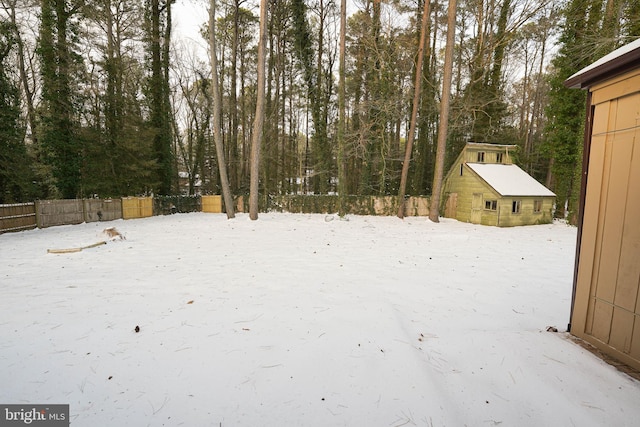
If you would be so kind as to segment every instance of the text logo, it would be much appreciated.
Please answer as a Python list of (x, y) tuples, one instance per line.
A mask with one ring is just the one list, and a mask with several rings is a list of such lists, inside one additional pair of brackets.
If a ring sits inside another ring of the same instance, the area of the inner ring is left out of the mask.
[(0, 427), (32, 426), (41, 427), (69, 427), (69, 405), (63, 404), (48, 405), (36, 404), (0, 404)]

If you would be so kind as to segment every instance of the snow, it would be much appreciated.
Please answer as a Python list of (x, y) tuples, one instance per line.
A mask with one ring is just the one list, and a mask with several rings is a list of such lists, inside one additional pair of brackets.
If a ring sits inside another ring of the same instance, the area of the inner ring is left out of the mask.
[[(105, 223), (89, 223), (0, 235), (0, 403), (70, 403), (71, 426), (486, 426), (631, 426), (640, 418), (640, 383), (620, 372), (575, 343), (564, 330), (569, 316), (576, 229), (562, 223), (501, 229), (443, 219), (438, 225), (421, 218), (348, 216), (348, 222), (331, 215), (262, 214), (257, 222), (242, 214), (232, 221), (219, 214), (193, 213)], [(49, 254), (46, 249), (80, 247), (104, 239), (101, 230), (113, 225), (127, 238), (76, 253)], [(556, 326), (560, 333), (546, 332), (547, 326)]]
[(516, 165), (472, 163), (465, 163), (470, 168), (492, 187), (502, 196), (527, 196), (554, 197), (555, 194), (537, 181)]

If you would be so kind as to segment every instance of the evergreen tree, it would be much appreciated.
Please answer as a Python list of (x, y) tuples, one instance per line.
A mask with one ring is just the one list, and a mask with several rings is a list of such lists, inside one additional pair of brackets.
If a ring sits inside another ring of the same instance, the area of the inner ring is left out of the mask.
[(436, 142), (439, 112), (438, 111), (438, 100), (439, 94), (436, 89), (438, 85), (437, 81), (436, 64), (438, 51), (433, 44), (437, 41), (438, 23), (436, 19), (439, 11), (436, 2), (432, 8), (433, 17), (430, 31), (427, 31), (427, 39), (425, 49), (429, 49), (425, 54), (429, 59), (424, 61), (421, 73), (424, 84), (421, 93), (420, 111), (418, 117), (418, 133), (414, 153), (415, 159), (410, 166), (412, 180), (410, 192), (414, 195), (430, 194), (434, 172)]
[(636, 36), (636, 37), (640, 35), (640, 1), (628, 1), (624, 6), (624, 15), (625, 19), (622, 23), (623, 28), (624, 32), (628, 37), (626, 41), (630, 41), (631, 36)]
[(0, 204), (24, 201), (29, 194), (30, 177), (29, 160), (25, 147), (21, 139), (22, 127), (20, 120), (20, 104), (19, 89), (9, 77), (7, 70), (10, 66), (10, 56), (16, 40), (12, 37), (14, 32), (10, 23), (0, 20)]
[(61, 0), (41, 0), (41, 17), (39, 51), (41, 66), (43, 110), (41, 119), (43, 128), (41, 132), (44, 160), (52, 169), (55, 185), (62, 198), (74, 198), (81, 194), (80, 172), (81, 156), (81, 148), (76, 130), (75, 115), (75, 106), (72, 88), (73, 76), (78, 57), (74, 50), (74, 39), (76, 31), (72, 18), (83, 4), (82, 0), (74, 3)]
[[(315, 63), (314, 56), (321, 60), (321, 53), (314, 50), (312, 34), (307, 16), (307, 7), (304, 0), (292, 0), (291, 6), (292, 10), (296, 52), (302, 71), (307, 90), (307, 94), (310, 105), (311, 113), (314, 129), (314, 133), (312, 138), (314, 158), (314, 172), (319, 175), (314, 180), (314, 190), (321, 193), (326, 193), (329, 189), (331, 165), (331, 148), (329, 144), (327, 132), (327, 99), (322, 87), (323, 75), (322, 63)], [(324, 30), (320, 29), (319, 35)], [(322, 45), (320, 40), (318, 47)]]
[[(585, 114), (586, 92), (564, 88), (563, 82), (573, 74), (614, 49), (625, 36), (617, 11), (625, 10), (625, 5), (619, 2), (598, 0), (571, 0), (564, 11), (564, 22), (560, 39), (560, 51), (552, 62), (553, 72), (550, 81), (550, 99), (546, 111), (548, 122), (545, 131), (545, 141), (544, 148), (551, 158), (550, 175), (548, 181), (557, 196), (557, 208), (556, 215), (568, 217), (572, 221), (578, 207), (578, 200), (581, 169)], [(633, 2), (628, 2), (627, 10), (634, 10)], [(633, 18), (623, 22), (631, 22)]]
[(147, 0), (147, 34), (150, 75), (147, 82), (148, 102), (150, 113), (150, 126), (154, 134), (153, 139), (153, 149), (157, 164), (155, 174), (157, 183), (153, 187), (158, 194), (168, 195), (172, 193), (174, 177), (172, 141), (173, 141), (171, 103), (170, 105), (169, 66), (169, 50), (171, 30), (171, 6), (176, 0)]
[(100, 0), (94, 2), (92, 10), (85, 10), (84, 17), (92, 23), (93, 32), (88, 34), (87, 42), (92, 44), (101, 56), (93, 55), (91, 59), (97, 58), (96, 66), (86, 73), (84, 87), (105, 89), (99, 91), (86, 89), (83, 93), (83, 109), (86, 119), (80, 132), (83, 148), (83, 162), (81, 170), (83, 185), (86, 194), (97, 194), (103, 197), (143, 194), (154, 188), (157, 181), (155, 157), (151, 145), (155, 134), (150, 128), (143, 96), (143, 87), (145, 80), (144, 62), (138, 55), (138, 49), (142, 49), (143, 29), (133, 24), (143, 21), (143, 0)]

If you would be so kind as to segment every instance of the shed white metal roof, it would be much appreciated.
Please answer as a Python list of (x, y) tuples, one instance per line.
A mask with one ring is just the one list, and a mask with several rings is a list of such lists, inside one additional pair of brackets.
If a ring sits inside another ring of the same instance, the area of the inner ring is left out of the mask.
[(466, 165), (493, 188), (497, 192), (502, 196), (528, 196), (553, 197), (556, 195), (516, 165), (474, 163), (466, 163)]

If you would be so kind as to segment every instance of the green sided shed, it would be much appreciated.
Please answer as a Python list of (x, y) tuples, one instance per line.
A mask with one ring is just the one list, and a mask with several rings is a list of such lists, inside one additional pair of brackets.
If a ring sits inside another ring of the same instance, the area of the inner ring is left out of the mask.
[(508, 152), (513, 152), (516, 147), (511, 145), (501, 145), (469, 143), (448, 172), (443, 186), (445, 205), (445, 217), (454, 218), (460, 221), (502, 227), (541, 224), (551, 222), (556, 195), (512, 162)]

